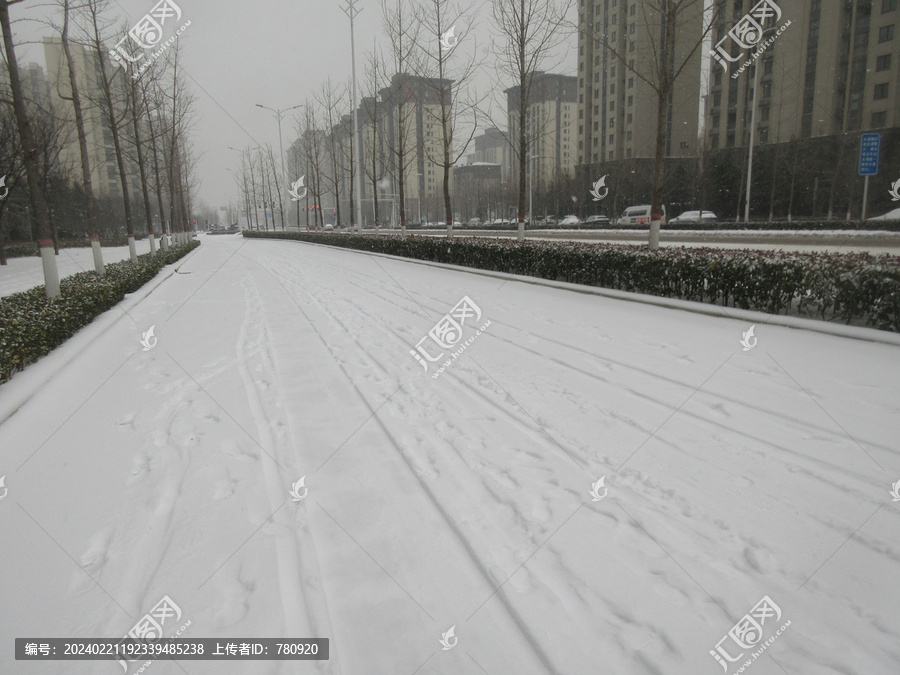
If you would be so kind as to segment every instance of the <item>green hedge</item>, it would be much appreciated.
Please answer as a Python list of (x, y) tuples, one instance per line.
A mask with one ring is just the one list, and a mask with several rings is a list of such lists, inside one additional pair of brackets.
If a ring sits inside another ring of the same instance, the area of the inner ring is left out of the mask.
[(244, 231), (244, 237), (289, 239), (580, 284), (734, 307), (776, 314), (788, 313), (862, 325), (900, 333), (900, 257), (886, 254), (797, 252), (742, 249), (663, 247), (653, 251), (644, 246), (558, 241), (527, 241), (521, 244), (514, 240), (486, 238), (396, 237), (325, 233)]
[(186, 245), (174, 246), (164, 253), (159, 250), (155, 256), (140, 255), (136, 264), (128, 260), (106, 265), (106, 274), (102, 276), (93, 271), (79, 273), (62, 279), (60, 296), (52, 300), (46, 298), (44, 285), (0, 298), (0, 382), (5, 382), (16, 372), (50, 352), (99, 315), (124, 299), (125, 294), (135, 292), (154, 277), (166, 265), (175, 262), (198, 246), (198, 241)]

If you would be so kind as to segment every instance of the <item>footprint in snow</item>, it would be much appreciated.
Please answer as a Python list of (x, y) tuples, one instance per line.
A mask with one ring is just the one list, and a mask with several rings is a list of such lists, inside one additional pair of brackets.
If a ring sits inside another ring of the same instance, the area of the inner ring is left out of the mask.
[(237, 481), (229, 479), (225, 479), (218, 482), (216, 485), (212, 495), (212, 500), (220, 500), (225, 499), (234, 494), (237, 485)]
[(78, 562), (84, 572), (74, 571), (69, 584), (70, 591), (74, 593), (81, 593), (96, 587), (92, 579), (97, 579), (101, 570), (108, 559), (108, 550), (114, 530), (112, 526), (108, 526), (95, 534), (91, 539), (88, 546), (79, 558)]
[(254, 589), (254, 582), (244, 582), (237, 578), (225, 580), (220, 590), (221, 602), (213, 617), (213, 623), (218, 628), (230, 627), (241, 621), (247, 614), (249, 605), (248, 600)]

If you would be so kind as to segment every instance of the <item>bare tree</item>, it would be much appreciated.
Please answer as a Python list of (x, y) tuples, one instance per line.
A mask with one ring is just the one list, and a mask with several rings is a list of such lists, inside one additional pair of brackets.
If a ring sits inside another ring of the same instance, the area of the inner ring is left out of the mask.
[(526, 158), (534, 141), (525, 124), (525, 118), (531, 95), (535, 75), (565, 37), (566, 16), (572, 0), (492, 0), (497, 39), (494, 44), (494, 52), (497, 59), (498, 71), (514, 82), (518, 93), (518, 116), (516, 128), (509, 130), (509, 140), (513, 155), (518, 162), (519, 170), (518, 200), (517, 215), (520, 242), (524, 237), (524, 223), (526, 199)]
[[(439, 150), (431, 153), (430, 160), (443, 169), (442, 185), (445, 219), (448, 237), (452, 237), (453, 213), (451, 202), (450, 175), (453, 167), (466, 152), (477, 129), (477, 107), (480, 102), (474, 98), (471, 83), (478, 71), (477, 44), (470, 45), (464, 50), (457, 49), (458, 43), (466, 37), (455, 33), (459, 21), (472, 26), (478, 19), (473, 3), (463, 5), (453, 0), (423, 0), (417, 10), (418, 33), (422, 40), (420, 44), (419, 74), (426, 92), (423, 108), (423, 118), (440, 129)], [(471, 131), (463, 142), (456, 142), (456, 133), (465, 122)], [(433, 147), (426, 145), (426, 153)]]
[(649, 42), (649, 48), (636, 61), (619, 44), (634, 44), (624, 36), (614, 45), (606, 35), (593, 32), (593, 25), (589, 23), (587, 31), (591, 38), (597, 40), (626, 68), (651, 88), (656, 95), (656, 142), (653, 175), (649, 248), (658, 249), (665, 175), (665, 163), (669, 132), (669, 103), (676, 82), (710, 33), (718, 15), (725, 6), (717, 3), (708, 10), (704, 10), (704, 0), (645, 0), (639, 4), (642, 17), (639, 24)]
[(54, 255), (49, 211), (44, 193), (44, 187), (39, 164), (39, 149), (36, 143), (31, 123), (27, 112), (25, 98), (16, 57), (9, 12), (9, 7), (23, 0), (0, 0), (0, 27), (2, 27), (3, 41), (10, 82), (10, 92), (21, 143), (31, 202), (37, 224), (39, 244), (45, 283), (45, 294), (52, 299), (60, 294), (59, 274)]
[[(329, 130), (327, 149), (331, 166), (329, 171), (321, 177), (327, 181), (334, 196), (337, 223), (342, 223), (339, 188), (342, 181), (343, 172), (348, 169), (351, 173), (351, 186), (352, 184), (352, 156), (348, 156), (342, 149), (341, 137), (345, 131), (339, 111), (344, 108), (347, 102), (346, 95), (346, 89), (337, 89), (333, 84), (330, 78), (327, 78), (320, 91), (315, 97), (316, 103), (322, 111), (324, 128)], [(351, 202), (349, 206), (352, 220), (353, 207), (351, 187)]]
[(397, 182), (402, 236), (406, 237), (406, 210), (405, 199), (406, 173), (416, 156), (409, 137), (413, 128), (415, 108), (409, 73), (416, 68), (415, 60), (418, 25), (406, 0), (396, 0), (395, 8), (391, 6), (391, 0), (382, 0), (383, 27), (389, 42), (389, 58), (394, 72), (388, 92), (389, 121), (388, 142), (391, 172)]

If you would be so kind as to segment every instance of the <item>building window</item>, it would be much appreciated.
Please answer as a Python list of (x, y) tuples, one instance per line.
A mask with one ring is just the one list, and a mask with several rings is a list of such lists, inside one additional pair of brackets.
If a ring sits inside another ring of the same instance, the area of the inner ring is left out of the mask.
[(615, 143), (614, 142), (614, 135), (610, 134), (609, 137), (608, 143), (611, 144)]
[(722, 73), (723, 72), (719, 71), (715, 74), (714, 82), (715, 86), (721, 86), (722, 82)]
[(634, 84), (634, 78), (632, 77), (630, 77), (628, 81), (628, 87), (629, 89), (633, 88)]
[[(609, 111), (614, 111), (615, 109), (615, 101), (610, 101)], [(887, 87), (887, 85), (883, 85), (886, 87)]]
[(608, 153), (608, 158), (609, 160), (613, 160), (614, 158), (614, 153), (611, 149)]
[(596, 162), (598, 161), (598, 155), (599, 154), (595, 153), (593, 155), (593, 161)]
[(630, 27), (629, 28), (629, 33), (632, 34), (635, 32), (635, 23), (631, 23)]
[(892, 56), (891, 54), (886, 54), (877, 57), (876, 62), (876, 72), (886, 71), (890, 69)]
[(599, 82), (599, 77), (600, 73), (596, 71), (594, 81), (595, 83)]
[(630, 8), (630, 15), (633, 16), (635, 15), (636, 5), (634, 4), (632, 4)]
[(610, 95), (616, 94), (615, 93), (615, 84), (611, 84), (610, 87), (610, 92), (609, 90)]
[(579, 103), (583, 103), (584, 101), (584, 96), (585, 95), (581, 94), (579, 96)]
[(635, 44), (632, 40), (629, 44), (629, 50), (630, 52), (634, 52), (635, 50)]
[(628, 106), (632, 106), (633, 104), (633, 97), (631, 94), (629, 97), (628, 95), (627, 104)]
[(595, 89), (594, 92), (594, 96), (593, 96), (595, 99), (600, 97), (599, 96), (600, 91), (599, 89)]
[(883, 83), (881, 84), (875, 85), (874, 92), (874, 100), (882, 100), (888, 98), (888, 83)]
[(598, 145), (598, 141), (599, 141), (598, 137), (594, 137), (593, 142), (594, 147), (597, 147)]
[(593, 128), (595, 131), (599, 130), (599, 121), (595, 121), (594, 124)]
[(634, 69), (634, 63), (633, 59), (628, 61), (628, 68), (633, 71)]
[(610, 128), (614, 128), (615, 126), (615, 118), (610, 118), (609, 122), (609, 126)]
[(717, 93), (713, 95), (713, 107), (720, 107), (721, 103), (721, 93)]
[(882, 13), (886, 13), (892, 11), (896, 9), (898, 5), (898, 0), (882, 0)]
[(769, 98), (771, 95), (771, 83), (767, 82), (762, 84), (762, 94), (763, 98)]
[(584, 132), (584, 127), (583, 125), (579, 125), (579, 135), (583, 134)]
[(886, 111), (872, 113), (871, 120), (871, 128), (880, 128), (886, 126)]
[(616, 24), (617, 22), (617, 16), (616, 14), (612, 14), (610, 22), (612, 24)]
[(632, 152), (631, 148), (627, 148), (626, 151), (626, 156), (627, 158), (631, 158), (632, 154)]
[(718, 128), (720, 121), (720, 115), (713, 115), (712, 118), (712, 127), (717, 128)]
[(631, 141), (632, 139), (632, 132), (630, 131), (629, 130), (626, 134), (626, 139), (627, 141)]
[(630, 113), (628, 113), (627, 118), (627, 122), (628, 124), (632, 123), (633, 115)]
[(615, 77), (616, 73), (616, 67), (617, 66), (613, 65), (610, 70), (610, 75), (611, 77)]
[(893, 40), (894, 34), (894, 25), (893, 24), (884, 26), (879, 29), (879, 43), (881, 43)]
[(599, 106), (596, 106), (596, 104), (593, 108), (593, 114), (595, 115), (599, 114)]
[(768, 121), (770, 114), (770, 108), (767, 106), (760, 108), (760, 117), (761, 121)]
[(773, 71), (774, 60), (770, 58), (764, 61), (764, 68), (763, 75), (771, 75)]
[(763, 128), (759, 130), (760, 144), (764, 144), (768, 142), (768, 128)]
[(581, 109), (579, 111), (579, 119), (583, 119), (584, 117), (584, 111), (585, 110)]

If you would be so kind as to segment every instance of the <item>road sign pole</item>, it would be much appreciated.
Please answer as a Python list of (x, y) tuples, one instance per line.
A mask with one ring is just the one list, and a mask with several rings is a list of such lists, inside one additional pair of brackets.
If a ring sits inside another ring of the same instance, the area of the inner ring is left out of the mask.
[(864, 186), (862, 206), (862, 211), (861, 218), (864, 222), (866, 218), (867, 201), (869, 181), (869, 175), (866, 175), (864, 181)]

